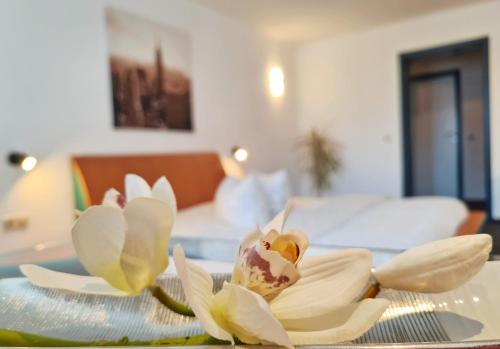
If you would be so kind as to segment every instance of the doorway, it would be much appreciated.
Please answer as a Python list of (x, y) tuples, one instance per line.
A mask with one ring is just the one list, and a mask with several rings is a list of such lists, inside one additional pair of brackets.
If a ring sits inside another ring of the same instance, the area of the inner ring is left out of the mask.
[(409, 86), (410, 90), (411, 166), (412, 194), (418, 196), (426, 196), (433, 195), (459, 197), (463, 197), (463, 189), (460, 152), (461, 144), (460, 130), (461, 118), (460, 87), (460, 72), (456, 70), (448, 72), (433, 73), (411, 77)]
[(490, 182), (489, 101), (488, 62), (488, 38), (401, 55), (403, 112), (404, 184), (404, 196), (434, 195), (460, 198), (472, 209), (485, 210), (490, 218), (491, 205)]

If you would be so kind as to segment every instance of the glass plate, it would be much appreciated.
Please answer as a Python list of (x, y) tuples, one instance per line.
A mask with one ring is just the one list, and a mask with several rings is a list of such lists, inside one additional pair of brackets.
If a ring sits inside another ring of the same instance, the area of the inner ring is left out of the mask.
[[(117, 297), (85, 295), (57, 290), (39, 288), (31, 285), (25, 278), (0, 279), (0, 328), (77, 341), (118, 340), (126, 336), (131, 340), (150, 341), (170, 337), (189, 336), (204, 333), (196, 319), (173, 313), (162, 305), (146, 291), (135, 297)], [(392, 304), (375, 326), (355, 342), (361, 344), (386, 343), (441, 342), (450, 340), (435, 314), (433, 302), (425, 295), (407, 292), (384, 290), (378, 296), (390, 299)], [(185, 301), (179, 279), (175, 276), (166, 275), (159, 278), (158, 283), (170, 294), (180, 301)], [(213, 274), (215, 291), (221, 288), (223, 281), (230, 279), (230, 274)]]
[[(171, 337), (189, 336), (204, 333), (196, 319), (179, 315), (170, 311), (162, 305), (146, 291), (135, 297), (118, 297), (83, 295), (57, 290), (39, 288), (31, 285), (25, 278), (0, 279), (0, 328), (31, 333), (39, 335), (75, 341), (116, 341), (126, 336), (132, 341), (150, 341)], [(500, 341), (494, 340), (459, 342), (453, 333), (445, 331), (454, 327), (444, 321), (452, 313), (456, 319), (459, 312), (454, 313), (439, 311), (445, 299), (449, 302), (458, 295), (462, 301), (466, 295), (479, 294), (473, 280), (452, 294), (439, 296), (389, 290), (383, 290), (378, 296), (391, 300), (391, 305), (376, 324), (369, 331), (352, 343), (323, 346), (310, 346), (306, 348), (363, 349), (417, 349), (500, 348)], [(158, 283), (179, 301), (185, 301), (179, 278), (173, 275), (165, 275), (158, 278)], [(492, 271), (496, 271), (496, 265), (490, 264), (477, 278), (481, 287), (498, 285), (484, 280), (494, 280)], [(215, 291), (219, 290), (224, 281), (230, 278), (230, 274), (213, 274)], [(462, 332), (466, 328), (470, 328), (470, 319), (462, 316), (460, 320)], [(213, 346), (209, 349), (225, 349), (231, 346)], [(490, 303), (489, 307), (495, 313), (496, 302)], [(456, 307), (464, 305), (458, 302)]]

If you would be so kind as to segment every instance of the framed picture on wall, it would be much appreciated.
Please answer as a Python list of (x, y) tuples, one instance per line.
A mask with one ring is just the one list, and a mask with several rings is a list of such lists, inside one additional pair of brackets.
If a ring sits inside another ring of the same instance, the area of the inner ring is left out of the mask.
[(118, 128), (145, 128), (183, 130), (193, 131), (191, 97), (192, 93), (191, 74), (191, 40), (188, 34), (166, 25), (149, 20), (136, 15), (112, 8), (107, 8), (106, 13), (110, 64), (112, 87), (114, 126)]

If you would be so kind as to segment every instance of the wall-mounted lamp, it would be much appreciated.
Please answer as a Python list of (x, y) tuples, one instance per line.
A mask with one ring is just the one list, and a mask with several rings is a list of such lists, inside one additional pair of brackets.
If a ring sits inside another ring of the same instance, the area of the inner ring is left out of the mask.
[(248, 156), (249, 155), (247, 150), (241, 147), (237, 146), (233, 146), (231, 150), (233, 156), (235, 160), (239, 162), (243, 162), (247, 160)]
[(34, 157), (24, 153), (18, 152), (11, 152), (8, 156), (8, 162), (12, 165), (21, 167), (24, 171), (28, 172), (32, 170), (36, 167), (37, 163), (37, 159)]
[(273, 97), (282, 97), (284, 94), (285, 86), (284, 79), (284, 75), (283, 71), (281, 67), (274, 67), (270, 69), (268, 77), (269, 79), (269, 88), (270, 92)]

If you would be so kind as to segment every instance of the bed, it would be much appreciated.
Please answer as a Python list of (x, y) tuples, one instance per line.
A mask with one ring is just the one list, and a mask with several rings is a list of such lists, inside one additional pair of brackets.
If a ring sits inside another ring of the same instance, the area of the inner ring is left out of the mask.
[[(353, 194), (322, 198), (297, 198), (297, 208), (289, 219), (288, 226), (302, 229), (310, 235), (313, 242), (332, 245), (404, 249), (433, 240), (444, 238), (458, 234), (475, 233), (479, 227), (468, 222), (469, 213), (465, 205), (457, 199), (441, 197), (391, 198), (381, 196)], [(76, 181), (81, 192), (87, 192), (87, 205), (99, 204), (106, 190), (111, 187), (123, 191), (123, 178), (126, 173), (137, 173), (151, 183), (164, 174), (169, 179), (177, 196), (178, 206), (181, 210), (173, 232), (174, 236), (206, 237), (239, 239), (252, 226), (236, 228), (216, 215), (213, 202), (217, 188), (225, 176), (219, 157), (216, 153), (188, 153), (184, 154), (170, 154), (122, 156), (78, 156), (73, 158), (74, 178), (80, 178), (80, 182)]]
[[(296, 198), (297, 206), (286, 227), (303, 229), (310, 237), (311, 243), (317, 247), (326, 246), (330, 248), (366, 247), (383, 256), (388, 250), (390, 255), (422, 243), (455, 235), (476, 233), (480, 226), (481, 218), (470, 215), (464, 204), (457, 199), (436, 197), (401, 198), (395, 199), (381, 196), (352, 194), (321, 198)], [(176, 194), (180, 211), (173, 230), (174, 241), (185, 243), (189, 240), (204, 239), (223, 240), (236, 242), (254, 226), (237, 227), (217, 216), (214, 207), (214, 195), (225, 174), (218, 154), (204, 153), (104, 156), (77, 156), (72, 159), (73, 177), (76, 208), (82, 209), (101, 202), (104, 192), (111, 187), (123, 191), (123, 178), (126, 173), (136, 173), (151, 183), (164, 174), (169, 180)], [(64, 262), (76, 271), (80, 266), (68, 262), (73, 254), (70, 241), (50, 241), (41, 248), (39, 244), (23, 251), (14, 251), (0, 258), (0, 267), (31, 262), (42, 263), (52, 263), (55, 256), (64, 256)], [(386, 256), (374, 259), (382, 262), (388, 257)], [(10, 270), (11, 275), (16, 271)]]
[[(342, 195), (328, 198), (297, 198), (298, 202), (285, 227), (301, 229), (309, 235), (311, 243), (318, 245), (324, 245), (344, 247), (358, 247), (403, 250), (434, 240), (446, 238), (457, 234), (461, 225), (467, 220), (468, 211), (464, 204), (457, 200), (449, 198), (425, 197), (401, 199), (395, 199), (379, 196), (355, 195)], [(213, 201), (190, 207), (179, 213), (173, 232), (173, 236), (194, 238), (237, 239), (253, 227), (236, 227), (216, 215)]]

